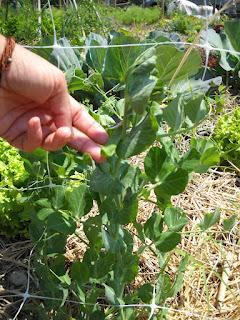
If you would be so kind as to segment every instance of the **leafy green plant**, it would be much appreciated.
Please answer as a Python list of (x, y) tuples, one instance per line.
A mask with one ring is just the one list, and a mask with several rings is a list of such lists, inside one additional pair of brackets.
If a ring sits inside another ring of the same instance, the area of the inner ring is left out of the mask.
[[(58, 63), (66, 74), (70, 91), (77, 97), (90, 99), (89, 112), (109, 130), (109, 143), (101, 149), (106, 159), (105, 163), (96, 165), (86, 156), (81, 156), (67, 148), (62, 152), (48, 154), (42, 150), (30, 155), (25, 155), (25, 165), (32, 180), (37, 182), (35, 191), (27, 191), (26, 197), (31, 196), (31, 206), (28, 202), (28, 210), (31, 221), (30, 230), (31, 239), (38, 245), (35, 266), (40, 282), (41, 294), (52, 298), (43, 302), (47, 319), (69, 319), (69, 311), (65, 302), (69, 295), (76, 301), (75, 308), (71, 312), (72, 317), (84, 319), (134, 319), (151, 314), (151, 310), (127, 308), (127, 305), (140, 304), (168, 306), (167, 299), (176, 296), (181, 287), (184, 272), (187, 267), (189, 259), (188, 254), (184, 254), (174, 277), (170, 278), (167, 272), (168, 262), (177, 245), (181, 243), (181, 231), (188, 222), (186, 214), (179, 207), (174, 207), (171, 201), (172, 196), (177, 195), (184, 191), (191, 177), (192, 172), (205, 172), (219, 161), (218, 149), (210, 139), (192, 138), (188, 151), (184, 154), (179, 153), (174, 142), (177, 136), (193, 129), (208, 115), (209, 109), (204, 97), (216, 79), (206, 81), (196, 78), (202, 66), (200, 53), (194, 49), (187, 55), (175, 45), (160, 46), (157, 42), (170, 41), (163, 33), (153, 33), (145, 40), (157, 44), (149, 46), (123, 46), (130, 43), (140, 43), (137, 38), (114, 32), (106, 39), (96, 34), (90, 34), (86, 43), (91, 46), (83, 57), (74, 49), (54, 51), (52, 57), (58, 56)], [(160, 271), (153, 283), (146, 283), (133, 291), (128, 289), (138, 275), (140, 258), (145, 250), (150, 250), (158, 259)], [(66, 263), (65, 253), (68, 236), (72, 234), (79, 238), (85, 247), (82, 257), (71, 263)], [(140, 200), (156, 204), (145, 223), (138, 223), (138, 205)], [(142, 169), (132, 163), (131, 158), (144, 153), (144, 168)], [(157, 309), (155, 318), (166, 318), (167, 311)], [(94, 202), (98, 209), (97, 214), (89, 214)], [(134, 248), (134, 236), (142, 243), (138, 248)], [(77, 185), (69, 185), (70, 180), (77, 180)], [(63, 39), (61, 43), (66, 44), (67, 39)], [(77, 224), (82, 226), (79, 230)]]
[(156, 23), (161, 19), (162, 13), (159, 7), (149, 8), (144, 8), (137, 6), (131, 6), (125, 10), (121, 9), (113, 11), (113, 15), (117, 22), (124, 25), (135, 25), (144, 24), (148, 25)]
[(190, 42), (195, 40), (197, 34), (202, 30), (204, 25), (203, 20), (193, 16), (187, 16), (187, 15), (180, 12), (177, 12), (173, 14), (173, 16), (168, 20), (163, 20), (160, 22), (160, 26), (166, 30), (166, 31), (177, 32), (181, 34), (187, 36), (187, 40)]
[(223, 111), (226, 104), (226, 100), (227, 102), (230, 98), (231, 97), (229, 92), (226, 87), (227, 86), (221, 85), (220, 85), (218, 89), (214, 94), (213, 100), (216, 107), (215, 108), (215, 112), (218, 113), (219, 113)]
[(17, 234), (26, 233), (26, 229), (25, 220), (21, 213), (23, 206), (24, 199), (18, 189), (19, 188), (25, 185), (28, 179), (28, 175), (24, 167), (24, 162), (19, 153), (15, 148), (11, 147), (8, 143), (3, 140), (0, 140), (0, 207), (0, 220), (1, 218), (0, 233), (2, 235), (13, 236)]
[[(30, 43), (39, 38), (38, 29), (38, 15), (36, 11), (29, 0), (22, 2), (20, 9), (16, 11), (16, 9), (8, 8), (8, 13), (6, 16), (6, 9), (5, 5), (0, 7), (0, 30), (1, 34), (8, 36), (14, 36), (18, 42), (26, 42), (26, 39)], [(28, 19), (25, 18), (28, 17)]]
[[(65, 12), (62, 25), (63, 25), (63, 35), (73, 41), (73, 43), (79, 43), (79, 39), (87, 35), (91, 32), (104, 33), (109, 26), (109, 22), (104, 16), (108, 14), (108, 10), (105, 7), (95, 4), (92, 1), (84, 0), (78, 4), (78, 11), (72, 8), (68, 8)], [(77, 30), (73, 27), (77, 25)]]
[(209, 213), (205, 214), (204, 218), (199, 225), (202, 231), (205, 231), (213, 226), (217, 223), (219, 222), (220, 218), (220, 211), (221, 210), (217, 209), (212, 213)]
[[(232, 86), (234, 89), (239, 87), (239, 79), (240, 61), (238, 52), (239, 48), (235, 39), (235, 35), (240, 25), (238, 20), (228, 21), (228, 20), (224, 22), (224, 25), (216, 26), (214, 30), (214, 28), (210, 28), (206, 31), (201, 31), (201, 42), (204, 43), (208, 42), (212, 47), (211, 55), (213, 55), (215, 61), (214, 62), (212, 67), (210, 62), (210, 70), (212, 75), (222, 75), (224, 83), (229, 86)], [(214, 48), (221, 49), (214, 52)], [(211, 57), (210, 55), (210, 61)]]
[(238, 107), (231, 113), (220, 116), (217, 123), (214, 131), (213, 138), (217, 143), (221, 151), (221, 157), (223, 164), (227, 160), (229, 161), (239, 168), (240, 166), (240, 144), (239, 140), (240, 136), (239, 124), (240, 118), (240, 107)]
[[(85, 36), (91, 32), (95, 32), (104, 33), (111, 21), (107, 18), (111, 10), (101, 5), (95, 5), (90, 1), (81, 1), (78, 5), (78, 10), (77, 10), (71, 6), (66, 7), (66, 9), (60, 9), (53, 6), (49, 9), (47, 4), (42, 8), (41, 15), (41, 26), (38, 21), (39, 13), (29, 0), (27, 1), (23, 1), (18, 9), (9, 8), (7, 16), (6, 15), (6, 6), (2, 5), (0, 8), (0, 33), (7, 36), (14, 36), (18, 42), (30, 45), (46, 38), (46, 37), (51, 39), (51, 45), (53, 42), (53, 38), (54, 30), (52, 21), (51, 12), (53, 13), (54, 23), (57, 38), (65, 36), (71, 39), (72, 44), (82, 43)], [(98, 16), (98, 11), (100, 12)]]

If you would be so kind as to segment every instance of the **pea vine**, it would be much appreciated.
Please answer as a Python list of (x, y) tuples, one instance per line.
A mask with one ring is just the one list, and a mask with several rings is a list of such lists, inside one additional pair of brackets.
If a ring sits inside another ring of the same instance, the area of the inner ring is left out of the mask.
[[(219, 151), (210, 138), (198, 138), (194, 129), (209, 115), (209, 107), (206, 98), (207, 94), (222, 81), (219, 77), (206, 80), (202, 80), (203, 68), (200, 52), (193, 48), (186, 50), (179, 44), (171, 44), (172, 39), (176, 42), (176, 36), (169, 37), (162, 32), (152, 32), (144, 42), (150, 44), (141, 46), (123, 46), (130, 43), (139, 43), (139, 39), (134, 38), (128, 34), (110, 33), (108, 40), (96, 34), (90, 34), (86, 43), (89, 47), (84, 56), (72, 49), (55, 49), (49, 58), (53, 61), (57, 55), (61, 68), (65, 71), (71, 94), (88, 104), (89, 111), (108, 131), (110, 138), (108, 144), (101, 149), (107, 161), (98, 165), (93, 163), (87, 155), (80, 155), (67, 147), (62, 151), (49, 154), (40, 150), (30, 155), (25, 155), (25, 165), (32, 180), (37, 182), (25, 192), (27, 204), (24, 212), (31, 217), (30, 237), (37, 245), (35, 261), (35, 269), (38, 275), (41, 294), (52, 299), (44, 301), (37, 309), (42, 319), (120, 319), (125, 320), (145, 318), (149, 316), (152, 303), (159, 305), (164, 309), (158, 309), (151, 315), (151, 319), (166, 319), (168, 299), (176, 296), (181, 288), (184, 272), (189, 262), (189, 254), (182, 252), (182, 258), (174, 277), (170, 277), (167, 271), (168, 262), (176, 248), (181, 242), (181, 231), (188, 222), (186, 214), (179, 208), (172, 205), (172, 196), (178, 195), (184, 191), (194, 172), (202, 173), (219, 163)], [(131, 287), (139, 273), (141, 256), (147, 249), (157, 258), (159, 271), (151, 282), (143, 284), (133, 290)], [(66, 247), (69, 235), (75, 235), (83, 247), (83, 251), (72, 263), (66, 257)], [(139, 201), (152, 202), (154, 209), (144, 223), (138, 221)], [(182, 153), (177, 149), (175, 141), (178, 136), (192, 131), (188, 152)], [(143, 167), (135, 165), (132, 158), (141, 154), (144, 158)], [(130, 308), (126, 305), (146, 305), (146, 308)], [(61, 39), (61, 45), (68, 45), (67, 39)], [(75, 305), (69, 305), (68, 299), (76, 301)], [(137, 248), (134, 244), (137, 237), (139, 244)]]

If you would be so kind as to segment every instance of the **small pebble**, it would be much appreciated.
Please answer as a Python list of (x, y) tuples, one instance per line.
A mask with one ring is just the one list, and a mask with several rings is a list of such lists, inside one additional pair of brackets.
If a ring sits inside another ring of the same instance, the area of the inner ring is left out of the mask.
[(10, 275), (9, 280), (11, 284), (17, 287), (21, 286), (25, 286), (27, 282), (27, 276), (25, 272), (23, 271), (13, 271)]

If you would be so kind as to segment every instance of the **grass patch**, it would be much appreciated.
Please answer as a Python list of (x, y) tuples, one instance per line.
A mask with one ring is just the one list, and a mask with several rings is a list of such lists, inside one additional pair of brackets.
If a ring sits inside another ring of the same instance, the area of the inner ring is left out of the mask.
[(159, 7), (149, 8), (143, 8), (136, 6), (132, 6), (125, 10), (123, 9), (116, 10), (113, 14), (118, 23), (125, 25), (139, 25), (143, 24), (150, 25), (159, 22), (162, 16), (162, 12), (160, 8)]

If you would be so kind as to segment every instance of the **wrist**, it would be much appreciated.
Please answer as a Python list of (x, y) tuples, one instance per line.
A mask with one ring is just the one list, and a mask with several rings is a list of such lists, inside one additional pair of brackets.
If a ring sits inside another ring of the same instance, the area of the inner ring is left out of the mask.
[(0, 35), (0, 57), (1, 59), (6, 43), (6, 38), (4, 36)]
[(5, 44), (4, 47), (2, 45), (1, 47), (4, 48), (1, 55), (0, 62), (0, 75), (2, 79), (2, 75), (6, 73), (9, 69), (12, 62), (12, 58), (16, 43), (15, 42), (14, 38), (10, 37), (6, 38), (7, 39), (2, 38), (2, 41), (5, 40)]

